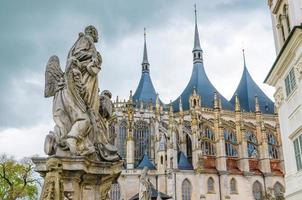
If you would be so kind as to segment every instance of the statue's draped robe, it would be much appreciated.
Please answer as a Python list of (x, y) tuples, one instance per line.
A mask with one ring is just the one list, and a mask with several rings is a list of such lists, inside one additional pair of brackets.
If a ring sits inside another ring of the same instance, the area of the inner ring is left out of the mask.
[[(81, 155), (88, 155), (96, 152), (100, 160), (113, 161), (118, 159), (117, 150), (113, 145), (109, 144), (107, 136), (108, 130), (106, 119), (100, 115), (99, 111), (100, 105), (100, 101), (98, 93), (99, 89), (98, 85), (97, 74), (100, 70), (102, 59), (100, 55), (95, 48), (93, 39), (88, 35), (80, 34), (78, 39), (71, 49), (68, 55), (64, 78), (65, 83), (64, 88), (56, 92), (53, 105), (54, 120), (56, 124), (54, 133), (57, 142), (63, 150), (67, 150), (69, 148), (72, 154)], [(108, 103), (103, 102), (104, 112), (107, 110), (111, 115), (112, 106), (110, 107)], [(111, 99), (107, 100), (111, 103)]]
[[(81, 34), (71, 49), (67, 59), (67, 64), (64, 77), (66, 85), (63, 90), (57, 92), (54, 98), (53, 110), (54, 114), (54, 120), (56, 124), (55, 131), (55, 135), (60, 138), (74, 138), (78, 139), (79, 155), (85, 151), (91, 151), (93, 147), (91, 140), (94, 136), (91, 120), (92, 115), (96, 115), (98, 112), (99, 103), (97, 74), (100, 69), (99, 67), (101, 63), (91, 58), (97, 58), (97, 52), (93, 43), (93, 39), (89, 36)], [(69, 61), (74, 58), (79, 61), (79, 65), (76, 69)], [(88, 73), (88, 64), (90, 66), (90, 70)], [(80, 81), (76, 81), (77, 77)]]

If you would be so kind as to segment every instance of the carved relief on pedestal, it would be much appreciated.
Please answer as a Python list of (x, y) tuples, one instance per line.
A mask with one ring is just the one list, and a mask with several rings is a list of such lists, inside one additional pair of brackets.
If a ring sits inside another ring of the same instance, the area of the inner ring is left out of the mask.
[(277, 108), (281, 105), (284, 100), (284, 95), (281, 87), (279, 87), (276, 91), (274, 95), (275, 101), (275, 105)]
[(299, 81), (300, 80), (302, 79), (302, 60), (301, 60), (295, 65), (295, 70)]

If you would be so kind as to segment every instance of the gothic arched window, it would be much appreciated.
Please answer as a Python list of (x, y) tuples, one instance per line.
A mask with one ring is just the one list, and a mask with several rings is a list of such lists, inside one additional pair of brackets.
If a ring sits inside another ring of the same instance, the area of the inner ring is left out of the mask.
[(182, 184), (182, 200), (191, 200), (191, 197), (192, 189), (190, 181), (187, 179), (185, 179)]
[(201, 133), (201, 138), (202, 142), (201, 143), (202, 149), (205, 155), (214, 155), (216, 154), (215, 147), (215, 139), (214, 134), (210, 128), (206, 127), (205, 128)]
[(253, 195), (255, 200), (262, 200), (262, 186), (260, 182), (259, 181), (255, 181), (257, 182), (254, 182), (252, 192), (253, 190)]
[(120, 185), (117, 183), (111, 185), (110, 194), (110, 199), (113, 200), (118, 200), (122, 199), (119, 197), (121, 196)]
[(277, 141), (275, 137), (272, 133), (268, 133), (267, 135), (268, 145), (268, 149), (270, 158), (274, 159), (278, 159), (278, 145)]
[(235, 179), (236, 178), (232, 178), (230, 182), (230, 193), (237, 193), (237, 183)]
[(278, 181), (276, 184), (275, 182), (274, 189), (274, 195), (276, 199), (277, 200), (284, 200), (284, 188)]
[(259, 154), (258, 153), (258, 142), (257, 138), (253, 132), (251, 131), (247, 131), (246, 134), (247, 145), (248, 151), (248, 156), (252, 158), (257, 158)]
[(214, 193), (215, 192), (214, 187), (214, 180), (211, 176), (209, 179), (208, 177), (207, 183), (207, 187), (208, 193)]
[(135, 123), (134, 133), (135, 143), (135, 160), (136, 162), (140, 160), (146, 152), (150, 157), (150, 130), (148, 125), (147, 122), (143, 121), (144, 120), (140, 120), (136, 122)]
[(187, 158), (190, 163), (192, 163), (192, 142), (190, 137), (187, 133), (186, 136), (186, 146), (187, 154)]
[(121, 122), (119, 126), (119, 133), (117, 138), (117, 142), (116, 147), (117, 145), (119, 155), (124, 159), (126, 158), (126, 145), (127, 129), (127, 123), (125, 120)]
[(237, 138), (235, 133), (230, 130), (226, 129), (224, 131), (225, 147), (226, 155), (232, 157), (236, 157), (238, 156), (237, 147), (238, 143), (237, 142)]

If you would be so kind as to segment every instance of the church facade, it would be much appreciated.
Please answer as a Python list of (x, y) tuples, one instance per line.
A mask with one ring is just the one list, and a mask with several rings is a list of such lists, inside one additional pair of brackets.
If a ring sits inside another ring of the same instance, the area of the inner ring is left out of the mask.
[(149, 169), (148, 175), (155, 189), (170, 196), (176, 200), (213, 200), (222, 199), (243, 200), (260, 200), (264, 194), (269, 193), (278, 198), (282, 198), (284, 190), (284, 168), (281, 137), (278, 118), (274, 111), (274, 103), (268, 98), (251, 77), (244, 59), (243, 72), (240, 82), (230, 101), (224, 98), (215, 88), (206, 75), (203, 60), (203, 51), (200, 44), (196, 11), (195, 12), (195, 27), (193, 53), (193, 66), (190, 80), (180, 96), (172, 102), (165, 104), (161, 101), (153, 85), (150, 73), (150, 66), (147, 53), (146, 36), (145, 37), (141, 78), (134, 93), (130, 92), (129, 98), (123, 102), (118, 99), (114, 102), (116, 118), (110, 125), (111, 133), (115, 134), (115, 138), (111, 141), (118, 147), (119, 154), (125, 162), (123, 171), (117, 183), (112, 185), (111, 196), (112, 200), (129, 199), (139, 192), (139, 178), (142, 170), (146, 165)]

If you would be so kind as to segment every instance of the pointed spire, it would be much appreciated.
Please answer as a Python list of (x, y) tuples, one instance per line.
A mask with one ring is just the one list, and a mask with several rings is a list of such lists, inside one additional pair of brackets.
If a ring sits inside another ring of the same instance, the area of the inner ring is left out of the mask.
[(218, 109), (219, 107), (219, 101), (218, 97), (217, 92), (214, 92), (214, 109)]
[(237, 94), (235, 94), (235, 112), (240, 112), (240, 104), (239, 99)]
[(180, 95), (179, 102), (179, 111), (182, 112), (183, 111), (182, 104), (181, 96)]
[(129, 102), (132, 102), (133, 100), (132, 90), (130, 90), (129, 98)]
[(171, 100), (170, 99), (169, 110), (169, 116), (172, 117), (173, 117), (173, 105)]
[(258, 97), (256, 94), (255, 99), (255, 112), (257, 113), (258, 112), (262, 112), (260, 110), (259, 99), (258, 101)]
[(194, 5), (195, 19), (195, 29), (194, 42), (194, 46), (193, 51), (200, 50), (201, 50), (199, 36), (197, 21), (197, 13), (196, 4)]
[(243, 57), (244, 64), (244, 68), (246, 68), (246, 62), (245, 53), (245, 49), (242, 49)]
[(146, 28), (144, 28), (144, 49), (143, 56), (142, 67), (142, 71), (145, 72), (149, 72), (149, 64), (147, 52), (146, 39)]

